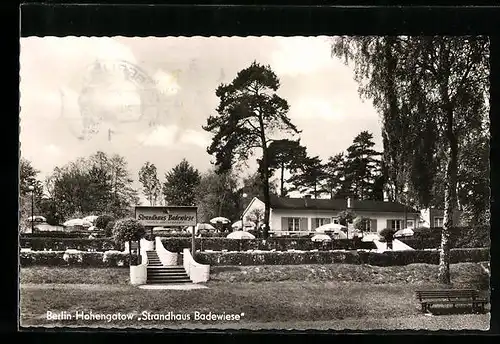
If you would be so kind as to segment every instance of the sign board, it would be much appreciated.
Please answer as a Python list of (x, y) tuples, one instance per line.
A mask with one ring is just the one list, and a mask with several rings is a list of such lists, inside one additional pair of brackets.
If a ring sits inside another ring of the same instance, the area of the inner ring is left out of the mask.
[(191, 207), (173, 206), (169, 207), (155, 206), (137, 206), (135, 209), (135, 218), (141, 222), (145, 226), (162, 226), (166, 227), (171, 226), (195, 226), (197, 222), (197, 207)]

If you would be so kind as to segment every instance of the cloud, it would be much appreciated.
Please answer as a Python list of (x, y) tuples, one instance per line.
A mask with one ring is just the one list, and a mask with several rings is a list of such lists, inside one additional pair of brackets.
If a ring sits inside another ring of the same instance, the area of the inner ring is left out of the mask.
[(177, 94), (180, 89), (178, 82), (178, 75), (175, 73), (168, 73), (160, 69), (155, 73), (153, 79), (155, 80), (158, 90), (162, 94), (169, 95), (173, 95)]
[(50, 145), (46, 145), (43, 150), (44, 152), (45, 153), (51, 156), (57, 157), (61, 155), (62, 153), (62, 152), (61, 148), (53, 144), (48, 144)]
[(179, 128), (173, 125), (171, 126), (159, 126), (154, 129), (148, 136), (143, 134), (138, 136), (138, 140), (145, 146), (170, 147), (174, 144), (178, 136)]
[(308, 97), (308, 98), (300, 98), (290, 112), (290, 116), (297, 119), (302, 120), (310, 120), (333, 121), (341, 120), (344, 116), (342, 109), (335, 106), (330, 101), (325, 99), (319, 98)]
[(184, 132), (182, 136), (181, 141), (182, 143), (189, 144), (205, 148), (209, 145), (210, 141), (210, 140), (207, 134), (203, 132), (189, 129)]
[(325, 37), (288, 37), (279, 39), (279, 47), (271, 54), (271, 68), (280, 76), (287, 75), (296, 76), (313, 73), (326, 67), (332, 67), (332, 60), (330, 56), (330, 45), (328, 41)]

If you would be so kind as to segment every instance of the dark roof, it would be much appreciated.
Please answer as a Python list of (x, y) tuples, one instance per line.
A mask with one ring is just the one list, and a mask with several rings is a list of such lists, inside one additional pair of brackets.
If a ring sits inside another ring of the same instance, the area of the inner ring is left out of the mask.
[[(347, 209), (347, 199), (317, 199), (295, 198), (272, 197), (270, 205), (272, 209), (321, 210), (343, 210)], [(418, 213), (418, 211), (408, 206), (399, 203), (382, 201), (360, 200), (354, 200), (351, 208), (354, 212), (359, 211), (390, 212), (399, 212)]]

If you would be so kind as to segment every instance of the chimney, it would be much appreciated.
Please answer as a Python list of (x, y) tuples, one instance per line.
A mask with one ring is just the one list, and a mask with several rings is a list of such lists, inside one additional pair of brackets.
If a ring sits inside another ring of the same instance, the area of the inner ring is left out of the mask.
[(305, 207), (308, 207), (308, 200), (311, 199), (311, 195), (305, 195), (304, 198), (305, 203)]
[(351, 196), (348, 196), (347, 199), (347, 207), (348, 209), (352, 208), (353, 204), (353, 200)]

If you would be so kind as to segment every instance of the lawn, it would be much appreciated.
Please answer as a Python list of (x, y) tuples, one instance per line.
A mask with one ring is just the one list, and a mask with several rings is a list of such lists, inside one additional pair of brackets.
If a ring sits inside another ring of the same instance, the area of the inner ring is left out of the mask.
[[(413, 292), (419, 288), (438, 286), (435, 280), (436, 266), (420, 264), (403, 267), (384, 268), (367, 266), (332, 264), (333, 265), (234, 267), (214, 267), (206, 289), (180, 291), (176, 290), (143, 290), (127, 285), (128, 269), (23, 268), (21, 272), (21, 325), (80, 326), (120, 326), (205, 327), (220, 326), (242, 328), (269, 328), (273, 326), (283, 328), (355, 328), (359, 329), (388, 328), (470, 328), (488, 328), (489, 315), (447, 315), (430, 317), (421, 314)], [(456, 286), (472, 286), (487, 291), (487, 279), (477, 263), (454, 264), (451, 269)], [(67, 320), (63, 321), (47, 320), (46, 311), (63, 312), (74, 315), (76, 311), (110, 314), (119, 312), (132, 314), (134, 319), (106, 321)], [(193, 321), (195, 311), (241, 315), (239, 321)], [(179, 322), (170, 320), (144, 319), (142, 312), (154, 314), (164, 314), (190, 315), (190, 321)]]

